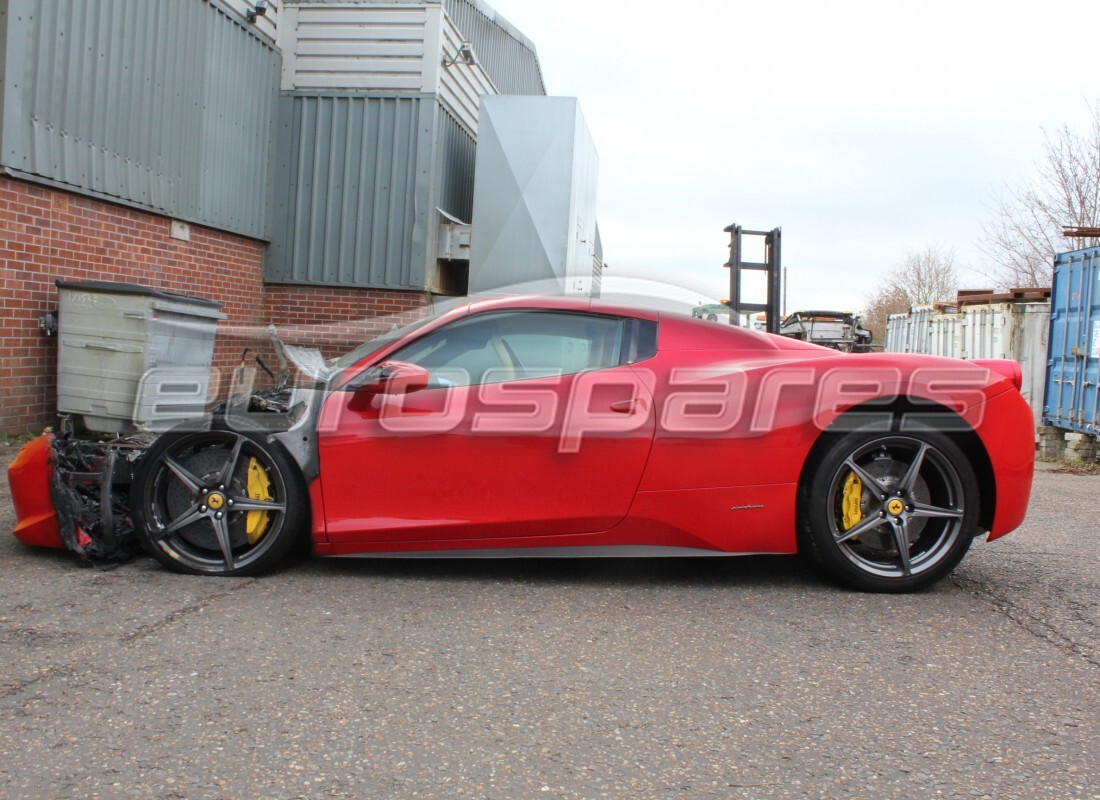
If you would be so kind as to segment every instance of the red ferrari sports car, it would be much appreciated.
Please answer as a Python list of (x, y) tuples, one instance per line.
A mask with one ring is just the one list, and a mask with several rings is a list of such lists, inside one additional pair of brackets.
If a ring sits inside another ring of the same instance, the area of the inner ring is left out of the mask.
[[(1034, 453), (1032, 413), (1020, 394), (1020, 367), (1010, 361), (962, 361), (913, 355), (847, 354), (778, 336), (582, 299), (540, 297), (474, 301), (385, 334), (332, 363), (285, 348), (302, 373), (295, 384), (237, 396), (208, 420), (172, 430), (132, 453), (129, 513), (140, 544), (161, 563), (182, 573), (249, 575), (276, 567), (306, 535), (318, 555), (388, 557), (524, 557), (807, 554), (838, 581), (866, 590), (901, 592), (925, 587), (952, 571), (981, 532), (997, 539), (1022, 523), (1028, 502)], [(50, 441), (29, 444), (9, 470), (23, 540), (49, 544), (75, 540), (68, 514), (59, 522)]]

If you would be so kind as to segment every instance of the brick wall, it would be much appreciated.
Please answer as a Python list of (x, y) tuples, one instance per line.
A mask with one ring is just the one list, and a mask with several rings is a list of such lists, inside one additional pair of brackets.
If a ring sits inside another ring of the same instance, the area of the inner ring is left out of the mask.
[(425, 312), (429, 299), (426, 293), (386, 291), (292, 285), (268, 285), (265, 290), (265, 314), (276, 322), (281, 336), (287, 341), (319, 348), (326, 357), (340, 355), (367, 339), (389, 330), (395, 325), (403, 325), (416, 319)]
[(244, 341), (255, 341), (256, 332), (273, 320), (294, 341), (320, 346), (327, 356), (342, 352), (372, 334), (417, 317), (428, 300), (423, 293), (262, 285), (263, 242), (192, 225), (190, 242), (171, 239), (169, 218), (7, 178), (0, 178), (0, 433), (22, 433), (54, 422), (56, 361), (56, 339), (43, 336), (38, 329), (38, 318), (57, 307), (56, 279), (126, 281), (220, 300), (229, 319), (219, 327), (215, 366), (235, 367)]

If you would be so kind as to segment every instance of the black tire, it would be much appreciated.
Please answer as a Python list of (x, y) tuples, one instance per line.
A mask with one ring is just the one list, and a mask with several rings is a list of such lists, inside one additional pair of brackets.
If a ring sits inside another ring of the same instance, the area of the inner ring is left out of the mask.
[(167, 568), (186, 574), (225, 576), (257, 575), (277, 568), (305, 534), (309, 517), (307, 493), (298, 466), (280, 449), (252, 435), (217, 429), (190, 433), (167, 433), (158, 438), (139, 463), (131, 491), (131, 511), (137, 535), (144, 549)]
[(938, 432), (921, 430), (894, 433), (858, 431), (842, 435), (830, 435), (814, 451), (803, 474), (798, 507), (800, 547), (835, 580), (864, 591), (899, 593), (916, 591), (934, 584), (952, 571), (967, 552), (977, 531), (979, 488), (969, 460), (954, 442)]

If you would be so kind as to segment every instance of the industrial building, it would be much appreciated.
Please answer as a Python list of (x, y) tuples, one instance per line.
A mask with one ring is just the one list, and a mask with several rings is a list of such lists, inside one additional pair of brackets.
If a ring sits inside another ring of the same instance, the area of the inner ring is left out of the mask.
[[(240, 343), (224, 342), (221, 332), (279, 323), (281, 329), (321, 332), (319, 344), (333, 351), (362, 339), (382, 315), (388, 324), (415, 316), (436, 294), (464, 294), (469, 284), (469, 241), (481, 97), (547, 94), (534, 44), (480, 0), (268, 0), (0, 0), (0, 274), (4, 322), (0, 326), (0, 432), (23, 432), (53, 421), (57, 344), (40, 330), (40, 319), (57, 306), (57, 279), (125, 281), (219, 300), (228, 319), (220, 324), (215, 366), (231, 367), (240, 356)], [(586, 235), (598, 285), (598, 232)]]

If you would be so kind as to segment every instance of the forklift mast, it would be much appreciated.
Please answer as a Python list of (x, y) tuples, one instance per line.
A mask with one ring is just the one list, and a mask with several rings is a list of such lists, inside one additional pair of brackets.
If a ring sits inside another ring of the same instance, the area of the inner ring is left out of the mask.
[[(741, 225), (733, 224), (723, 229), (731, 236), (729, 261), (724, 266), (730, 269), (729, 320), (730, 325), (740, 325), (741, 313), (766, 313), (766, 332), (778, 334), (780, 329), (781, 269), (781, 228), (777, 227), (770, 231), (744, 230)], [(743, 302), (741, 298), (742, 270), (762, 271), (766, 273), (766, 303)], [(765, 257), (764, 262), (747, 262), (743, 260), (743, 240), (745, 236), (764, 237)]]

